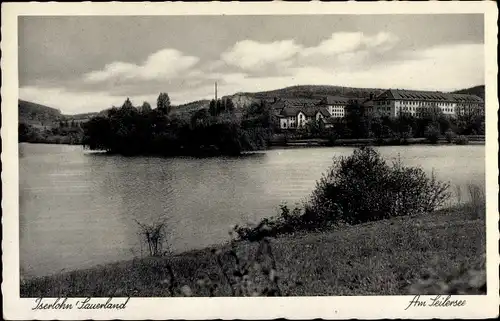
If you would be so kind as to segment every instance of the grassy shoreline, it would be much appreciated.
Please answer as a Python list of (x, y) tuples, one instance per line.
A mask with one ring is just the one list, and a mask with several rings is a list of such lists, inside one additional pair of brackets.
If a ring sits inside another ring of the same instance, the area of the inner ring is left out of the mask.
[[(464, 293), (477, 294), (477, 288), (470, 288), (471, 276), (459, 274), (480, 263), (485, 251), (485, 217), (472, 217), (466, 204), (415, 217), (401, 217), (318, 232), (303, 232), (292, 235), (281, 236), (270, 241), (274, 257), (280, 295), (287, 296), (349, 295), (402, 295), (411, 293), (411, 286), (424, 280), (434, 280), (427, 292), (442, 294), (454, 292), (446, 282), (460, 282)], [(20, 288), (21, 297), (71, 297), (92, 296), (96, 297), (123, 296), (141, 297), (166, 296), (233, 296), (230, 283), (233, 276), (227, 274), (233, 270), (236, 263), (230, 256), (231, 245), (223, 245), (217, 247), (190, 251), (167, 257), (137, 259), (22, 281)], [(259, 244), (245, 241), (237, 244), (234, 249), (242, 263), (251, 260)], [(270, 282), (266, 278), (251, 271), (251, 277), (257, 287)], [(269, 266), (272, 262), (257, 259), (259, 266)], [(482, 275), (475, 275), (474, 283)], [(455, 276), (451, 281), (449, 275)]]

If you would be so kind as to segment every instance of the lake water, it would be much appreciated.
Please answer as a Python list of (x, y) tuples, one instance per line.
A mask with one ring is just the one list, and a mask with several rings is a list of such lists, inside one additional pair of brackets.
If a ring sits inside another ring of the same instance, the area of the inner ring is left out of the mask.
[[(83, 150), (80, 146), (19, 144), (20, 164), (19, 170), (20, 190), (20, 254), (21, 272), (24, 277), (39, 276), (142, 256), (137, 224), (134, 220), (149, 222), (165, 215), (168, 219), (169, 240), (172, 250), (179, 251), (203, 247), (227, 240), (231, 225), (255, 220), (277, 214), (278, 205), (284, 201), (291, 205), (308, 197), (320, 176), (330, 167), (332, 156), (350, 155), (354, 149), (346, 147), (324, 148), (277, 149), (239, 158), (176, 158), (111, 156)], [(450, 181), (454, 185), (465, 186), (470, 183), (485, 186), (485, 145), (453, 146), (415, 146), (379, 147), (381, 154), (388, 159), (400, 157), (405, 164), (422, 166), (429, 173), (434, 170), (438, 178)]]

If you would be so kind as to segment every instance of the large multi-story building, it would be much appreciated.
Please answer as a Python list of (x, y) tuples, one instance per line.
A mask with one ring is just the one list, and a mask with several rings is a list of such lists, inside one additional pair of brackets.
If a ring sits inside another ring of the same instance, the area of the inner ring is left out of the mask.
[(474, 95), (462, 94), (451, 94), (456, 103), (455, 111), (457, 116), (473, 116), (478, 115), (485, 116), (485, 105), (483, 100), (479, 97)]
[(290, 99), (276, 99), (271, 106), (281, 129), (295, 129), (303, 126), (309, 121), (322, 119), (325, 124), (335, 123), (336, 119), (344, 118), (348, 112), (347, 108), (351, 102), (357, 101), (359, 106), (363, 106), (366, 112), (374, 115), (391, 117), (395, 118), (403, 114), (408, 114), (418, 118), (434, 113), (439, 113), (450, 117), (484, 115), (484, 102), (479, 96), (463, 94), (455, 94), (432, 91), (389, 89), (376, 96), (362, 101), (358, 98), (352, 98), (337, 96), (326, 96), (322, 99), (304, 99), (300, 98)]
[(351, 98), (338, 96), (326, 96), (321, 100), (320, 105), (325, 106), (332, 118), (341, 118), (345, 117), (346, 110), (346, 106), (350, 103)]
[(397, 117), (404, 113), (412, 115), (416, 117), (422, 117), (430, 113), (437, 112), (441, 112), (446, 116), (454, 117), (458, 115), (462, 115), (468, 113), (484, 114), (484, 103), (482, 99), (474, 95), (454, 94), (440, 92), (430, 91), (402, 90), (398, 89), (389, 89), (373, 99), (373, 112), (382, 116)]

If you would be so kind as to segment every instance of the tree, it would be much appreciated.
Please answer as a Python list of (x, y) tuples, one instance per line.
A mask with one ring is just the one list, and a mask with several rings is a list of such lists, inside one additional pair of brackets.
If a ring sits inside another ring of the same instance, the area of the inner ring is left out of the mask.
[(235, 110), (235, 106), (232, 100), (230, 99), (226, 99), (226, 106), (225, 108), (227, 112), (233, 112)]
[(352, 138), (366, 138), (370, 136), (371, 118), (365, 112), (365, 106), (354, 100), (349, 102), (345, 109), (346, 109), (345, 121), (348, 129), (350, 130)]
[(445, 133), (445, 137), (448, 143), (452, 143), (454, 140), (456, 136), (456, 134), (450, 129), (448, 129)]
[(435, 144), (437, 143), (439, 139), (440, 133), (439, 125), (437, 124), (431, 124), (427, 126), (425, 130), (425, 136), (429, 141), (430, 143)]
[(410, 114), (406, 113), (401, 113), (397, 119), (395, 121), (395, 128), (397, 131), (400, 140), (405, 141), (407, 141), (407, 139), (412, 137), (416, 131), (417, 125), (417, 123), (415, 117)]
[(249, 106), (246, 109), (243, 115), (242, 123), (244, 128), (255, 127), (272, 128), (273, 125), (271, 109), (264, 101), (260, 101), (260, 103), (254, 102)]
[(129, 98), (128, 97), (122, 106), (122, 108), (126, 109), (130, 109), (134, 107), (133, 106)]
[(215, 100), (211, 100), (209, 106), (209, 112), (211, 116), (217, 116), (218, 114), (217, 102)]
[(315, 119), (306, 123), (304, 129), (305, 133), (309, 136), (314, 137), (320, 134), (321, 132), (321, 123), (323, 123), (319, 120), (315, 120)]
[(191, 127), (196, 128), (194, 127), (201, 126), (208, 126), (210, 122), (210, 116), (209, 111), (205, 108), (204, 108), (197, 111), (192, 115), (191, 120)]
[(147, 113), (151, 112), (152, 109), (150, 104), (149, 103), (145, 101), (141, 107), (141, 112), (143, 113)]
[(34, 127), (28, 124), (20, 122), (18, 126), (18, 136), (19, 142), (31, 142), (34, 137), (36, 136), (35, 133)]
[(165, 114), (169, 114), (171, 110), (170, 99), (167, 93), (160, 93), (157, 99), (157, 109), (160, 111)]

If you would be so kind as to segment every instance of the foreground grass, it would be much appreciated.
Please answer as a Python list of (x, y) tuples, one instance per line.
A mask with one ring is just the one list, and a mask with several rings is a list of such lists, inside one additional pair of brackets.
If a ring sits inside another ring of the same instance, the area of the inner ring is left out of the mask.
[[(485, 218), (473, 216), (465, 205), (417, 217), (398, 218), (342, 228), (332, 231), (292, 235), (270, 240), (278, 276), (279, 293), (284, 296), (351, 295), (402, 295), (417, 292), (421, 294), (476, 294), (485, 292), (484, 267), (480, 262), (485, 253)], [(229, 255), (230, 245), (215, 249), (207, 249), (192, 251), (169, 257), (139, 259), (24, 281), (21, 285), (21, 297), (129, 296), (146, 297), (180, 295), (207, 296), (229, 296), (234, 293), (229, 282), (233, 277), (235, 261)], [(236, 247), (237, 255), (242, 261), (255, 255), (257, 243), (241, 242)], [(256, 284), (266, 282), (262, 276), (251, 275)], [(270, 265), (265, 259), (257, 262), (259, 266)], [(478, 270), (471, 270), (475, 265)]]

